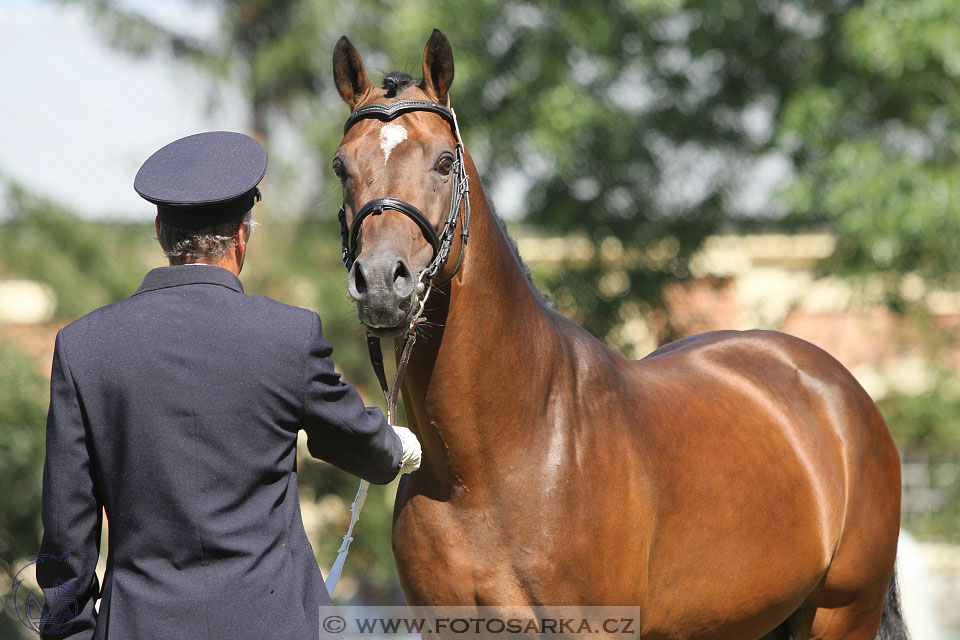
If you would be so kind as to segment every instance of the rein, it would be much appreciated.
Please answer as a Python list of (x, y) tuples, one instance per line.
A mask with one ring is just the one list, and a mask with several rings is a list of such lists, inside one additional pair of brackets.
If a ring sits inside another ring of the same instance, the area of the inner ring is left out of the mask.
[[(420, 100), (398, 100), (390, 104), (374, 103), (358, 108), (349, 115), (344, 126), (344, 135), (359, 120), (371, 118), (388, 121), (413, 111), (428, 111), (442, 116), (450, 125), (456, 140), (456, 156), (451, 173), (453, 180), (450, 207), (439, 234), (425, 215), (415, 206), (398, 198), (387, 197), (371, 200), (359, 209), (348, 227), (345, 206), (341, 206), (338, 216), (341, 229), (341, 253), (345, 268), (349, 271), (355, 263), (357, 243), (362, 223), (369, 215), (380, 215), (389, 210), (401, 213), (414, 221), (433, 248), (433, 256), (430, 263), (420, 274), (416, 288), (418, 307), (411, 319), (393, 381), (392, 391), (387, 384), (380, 339), (367, 332), (366, 339), (370, 360), (387, 403), (387, 422), (395, 425), (397, 399), (402, 380), (416, 340), (416, 330), (433, 287), (433, 280), (448, 260), (462, 206), (464, 223), (460, 233), (461, 246), (456, 266), (445, 282), (449, 282), (459, 271), (462, 265), (468, 239), (471, 214), (469, 195), (469, 180), (464, 163), (464, 149), (455, 112), (450, 108), (435, 102)], [(328, 593), (331, 597), (339, 579), (352, 539), (352, 533), (367, 495), (370, 483), (362, 479), (351, 509), (351, 519), (334, 563), (325, 582)]]

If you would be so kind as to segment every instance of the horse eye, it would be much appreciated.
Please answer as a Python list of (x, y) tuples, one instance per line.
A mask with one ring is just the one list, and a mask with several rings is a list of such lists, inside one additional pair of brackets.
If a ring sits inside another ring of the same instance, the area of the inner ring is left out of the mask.
[(448, 175), (453, 167), (454, 161), (452, 157), (444, 155), (437, 163), (436, 170), (444, 175)]
[(332, 165), (333, 170), (340, 181), (344, 181), (346, 178), (346, 172), (342, 162), (339, 158), (335, 159)]

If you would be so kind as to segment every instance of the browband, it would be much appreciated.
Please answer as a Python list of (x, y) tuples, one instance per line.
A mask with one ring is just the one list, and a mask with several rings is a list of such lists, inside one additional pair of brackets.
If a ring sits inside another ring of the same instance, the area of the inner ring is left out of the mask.
[(398, 100), (390, 104), (372, 103), (358, 108), (349, 115), (344, 126), (344, 135), (359, 120), (373, 117), (386, 121), (390, 121), (405, 113), (413, 111), (426, 111), (435, 113), (444, 117), (457, 134), (455, 120), (452, 110), (445, 106), (435, 102), (418, 100)]

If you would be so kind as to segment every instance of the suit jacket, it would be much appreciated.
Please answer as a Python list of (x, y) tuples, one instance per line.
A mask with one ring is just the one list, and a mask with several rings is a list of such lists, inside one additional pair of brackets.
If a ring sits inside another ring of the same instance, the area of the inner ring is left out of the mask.
[[(301, 520), (297, 487), (296, 448), (298, 430), (306, 430), (310, 454), (377, 484), (392, 481), (401, 466), (401, 444), (379, 409), (365, 407), (358, 393), (335, 372), (317, 313), (244, 294), (239, 280), (226, 269), (200, 264), (153, 269), (133, 296), (93, 312), (62, 329), (56, 339), (43, 482), (43, 557), (68, 558), (37, 564), (49, 617), (44, 638), (143, 640), (190, 639), (317, 639), (319, 607), (330, 602)], [(109, 550), (99, 613), (93, 609), (99, 589), (95, 575), (103, 506), (109, 520)]]

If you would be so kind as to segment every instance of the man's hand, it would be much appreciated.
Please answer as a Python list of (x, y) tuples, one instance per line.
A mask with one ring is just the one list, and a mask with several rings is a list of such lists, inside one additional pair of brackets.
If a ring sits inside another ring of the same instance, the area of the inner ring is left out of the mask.
[(420, 468), (422, 451), (420, 443), (414, 434), (406, 427), (391, 425), (395, 432), (400, 438), (402, 445), (402, 463), (399, 473), (402, 474), (410, 473)]

